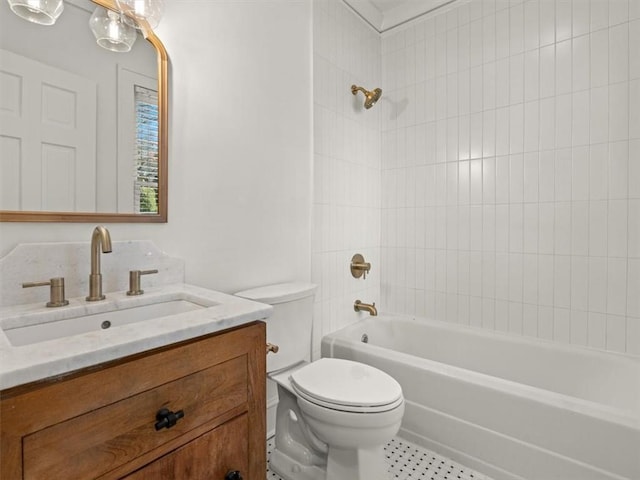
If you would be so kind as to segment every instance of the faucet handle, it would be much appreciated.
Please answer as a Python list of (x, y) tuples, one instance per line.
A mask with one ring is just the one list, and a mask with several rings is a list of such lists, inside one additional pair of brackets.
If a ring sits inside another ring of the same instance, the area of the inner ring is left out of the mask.
[(50, 286), (50, 301), (46, 303), (46, 307), (57, 307), (69, 305), (69, 301), (65, 299), (64, 277), (55, 277), (48, 281), (30, 282), (26, 282), (22, 284), (22, 288), (27, 288), (45, 286)]
[(142, 275), (155, 274), (159, 272), (156, 268), (151, 270), (133, 270), (129, 271), (129, 290), (127, 291), (127, 295), (130, 296), (142, 295), (145, 291), (141, 289), (140, 282), (140, 276)]
[(366, 280), (366, 274), (370, 272), (371, 267), (371, 263), (365, 261), (364, 257), (360, 254), (356, 254), (352, 257), (350, 267), (351, 273), (354, 278), (359, 278), (362, 276)]

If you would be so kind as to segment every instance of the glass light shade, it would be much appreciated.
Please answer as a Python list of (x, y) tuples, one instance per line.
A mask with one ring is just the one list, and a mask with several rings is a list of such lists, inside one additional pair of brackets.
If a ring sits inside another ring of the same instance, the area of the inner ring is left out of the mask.
[(137, 37), (137, 33), (135, 28), (125, 22), (123, 16), (119, 13), (98, 6), (94, 11), (89, 20), (89, 24), (98, 44), (105, 49), (116, 52), (126, 52), (130, 51)]
[(148, 23), (151, 29), (155, 29), (158, 25), (164, 11), (164, 0), (117, 0), (118, 7), (124, 14), (137, 22), (144, 19)]
[(63, 0), (8, 0), (11, 10), (18, 16), (31, 22), (43, 25), (53, 25), (64, 9), (64, 5)]

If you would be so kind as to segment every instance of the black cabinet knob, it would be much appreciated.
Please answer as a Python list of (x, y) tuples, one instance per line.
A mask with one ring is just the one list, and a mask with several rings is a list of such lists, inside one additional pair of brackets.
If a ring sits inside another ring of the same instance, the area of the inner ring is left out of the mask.
[(156, 417), (155, 430), (158, 431), (164, 428), (171, 428), (176, 424), (178, 420), (184, 417), (184, 413), (182, 409), (176, 412), (173, 412), (165, 408), (163, 408), (157, 412)]
[(243, 480), (243, 478), (240, 472), (241, 471), (234, 470), (236, 471), (230, 471), (225, 475), (224, 480)]

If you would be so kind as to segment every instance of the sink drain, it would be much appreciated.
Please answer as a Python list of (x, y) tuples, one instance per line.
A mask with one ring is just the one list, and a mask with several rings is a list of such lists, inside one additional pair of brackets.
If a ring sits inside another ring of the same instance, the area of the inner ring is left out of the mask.
[(101, 327), (102, 329), (106, 329), (110, 328), (111, 324), (111, 322), (107, 320), (102, 322)]
[(361, 338), (361, 342), (366, 343), (368, 343), (368, 339), (369, 340), (367, 333), (363, 334)]

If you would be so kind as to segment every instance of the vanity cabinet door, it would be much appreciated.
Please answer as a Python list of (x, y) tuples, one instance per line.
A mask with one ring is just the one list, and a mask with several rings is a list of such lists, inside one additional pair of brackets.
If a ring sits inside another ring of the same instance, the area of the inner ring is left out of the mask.
[[(247, 372), (248, 366), (246, 356), (240, 356), (193, 374), (57, 424), (29, 435), (23, 439), (23, 466), (26, 479), (45, 480), (53, 478), (89, 478), (102, 476), (146, 453), (174, 441), (184, 443), (184, 438), (196, 428), (212, 423), (216, 423), (216, 419), (227, 412), (238, 412), (247, 403)], [(160, 419), (156, 418), (157, 413), (162, 407), (170, 411), (180, 411), (182, 416), (172, 427), (155, 429)]]
[(197, 438), (188, 444), (173, 451), (130, 475), (122, 478), (124, 480), (224, 480), (229, 471), (239, 471), (247, 480), (249, 447), (248, 442), (248, 420), (246, 414), (235, 418)]

